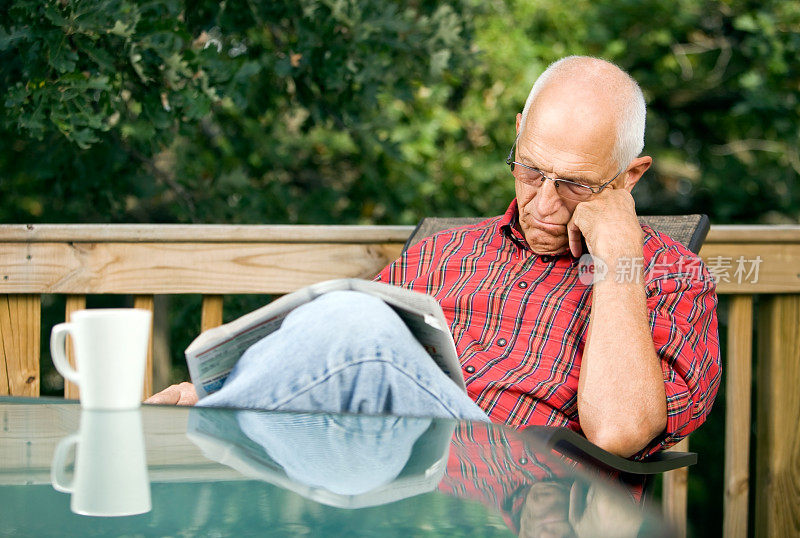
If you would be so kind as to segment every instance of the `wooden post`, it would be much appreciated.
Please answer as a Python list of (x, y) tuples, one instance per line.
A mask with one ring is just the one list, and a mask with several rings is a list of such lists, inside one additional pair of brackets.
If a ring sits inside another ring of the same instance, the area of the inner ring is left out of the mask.
[(751, 420), (751, 402), (753, 323), (753, 297), (749, 295), (735, 295), (730, 298), (729, 313), (727, 359), (723, 369), (726, 373), (725, 473), (723, 536), (731, 538), (747, 537), (749, 478), (749, 451)]
[(153, 391), (157, 392), (166, 388), (169, 384), (171, 376), (170, 333), (170, 321), (169, 314), (171, 299), (171, 295), (155, 295), (154, 300), (153, 325), (152, 339), (153, 345)]
[(0, 395), (27, 396), (38, 396), (40, 392), (40, 370), (39, 366), (40, 348), (41, 303), (40, 296), (31, 294), (19, 295), (0, 295)]
[[(148, 348), (143, 390), (143, 398), (147, 398), (153, 394), (153, 355), (152, 318), (151, 321), (151, 327)], [(134, 299), (134, 307), (149, 310), (152, 314), (154, 311), (154, 297), (151, 295), (137, 295)]]
[[(687, 532), (688, 468), (685, 467), (666, 472), (663, 478), (662, 509), (664, 516), (672, 525), (678, 538), (686, 538)], [(689, 440), (688, 436), (669, 450), (681, 451), (684, 452), (689, 450)]]
[(756, 496), (755, 533), (757, 537), (800, 536), (800, 295), (764, 296), (760, 302), (758, 329), (757, 412), (758, 442), (756, 446)]
[(223, 320), (223, 295), (203, 295), (202, 301), (201, 322), (201, 332), (221, 325)]
[[(71, 318), (72, 313), (86, 308), (86, 295), (66, 295), (65, 321), (69, 322)], [(75, 384), (65, 379), (64, 390), (64, 397), (70, 399), (79, 399), (79, 387)], [(67, 358), (72, 367), (76, 368), (74, 349), (71, 342), (71, 337), (67, 335), (66, 344), (66, 350)]]

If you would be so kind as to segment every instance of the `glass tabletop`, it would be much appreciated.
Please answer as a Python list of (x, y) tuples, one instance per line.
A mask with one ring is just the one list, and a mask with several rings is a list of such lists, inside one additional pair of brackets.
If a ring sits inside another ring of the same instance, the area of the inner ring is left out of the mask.
[(145, 405), (135, 411), (86, 411), (75, 402), (54, 399), (0, 398), (0, 500), (0, 536), (63, 536), (67, 535), (250, 536), (670, 536), (669, 528), (656, 512), (636, 501), (638, 493), (589, 463), (572, 461), (550, 448), (538, 434), (491, 424), (415, 418), (156, 406)]

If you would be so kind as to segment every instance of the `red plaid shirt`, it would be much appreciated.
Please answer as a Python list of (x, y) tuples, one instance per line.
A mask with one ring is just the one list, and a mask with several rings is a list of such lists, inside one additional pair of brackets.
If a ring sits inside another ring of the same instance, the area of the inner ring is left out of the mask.
[(457, 427), (450, 446), (446, 473), (438, 487), (439, 491), (458, 497), (476, 500), (501, 515), (506, 523), (517, 534), (519, 530), (519, 516), (528, 490), (533, 483), (543, 481), (572, 480), (573, 474), (568, 463), (551, 450), (540, 450), (519, 438), (507, 435), (507, 431), (500, 427), (482, 423), (460, 422)]
[[(416, 244), (381, 272), (375, 279), (432, 295), (441, 305), (455, 341), (469, 394), (494, 421), (521, 427), (532, 424), (566, 426), (580, 432), (577, 404), (578, 379), (591, 307), (591, 286), (579, 282), (578, 261), (569, 255), (543, 257), (532, 252), (516, 227), (517, 203), (513, 200), (505, 214), (474, 225), (441, 232)], [(644, 257), (643, 262), (650, 326), (664, 376), (668, 416), (666, 432), (637, 455), (641, 457), (672, 445), (698, 427), (709, 413), (720, 381), (720, 355), (717, 329), (715, 283), (700, 259), (674, 240), (645, 226)]]

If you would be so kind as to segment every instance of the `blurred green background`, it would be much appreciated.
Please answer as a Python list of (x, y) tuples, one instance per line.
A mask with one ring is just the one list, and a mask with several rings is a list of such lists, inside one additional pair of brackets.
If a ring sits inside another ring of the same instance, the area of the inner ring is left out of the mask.
[[(501, 214), (513, 196), (513, 182), (503, 160), (514, 138), (514, 119), (537, 75), (552, 61), (568, 54), (588, 54), (613, 60), (640, 82), (649, 107), (645, 153), (654, 156), (654, 165), (634, 192), (639, 214), (706, 212), (714, 223), (796, 223), (800, 220), (798, 95), (800, 87), (800, 3), (771, 0), (452, 1), (306, 0), (247, 1), (111, 0), (77, 1), (3, 0), (0, 23), (0, 137), (0, 223), (255, 223), (413, 224), (425, 215), (472, 216)], [(708, 424), (691, 439), (702, 461), (690, 474), (690, 530), (694, 536), (721, 535), (723, 405), (720, 397)], [(199, 297), (177, 297), (160, 304), (171, 322), (166, 353), (174, 368), (169, 380), (185, 378), (182, 351), (199, 328)], [(225, 304), (226, 321), (270, 299), (264, 297), (228, 297)], [(44, 297), (43, 333), (63, 317), (63, 297)], [(43, 394), (58, 394), (63, 380), (43, 364)], [(128, 297), (90, 298), (89, 305), (123, 304)]]

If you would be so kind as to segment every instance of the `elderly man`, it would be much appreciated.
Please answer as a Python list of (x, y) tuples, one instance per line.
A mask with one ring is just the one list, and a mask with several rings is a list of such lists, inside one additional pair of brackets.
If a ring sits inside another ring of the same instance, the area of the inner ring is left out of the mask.
[[(243, 405), (304, 410), (313, 409), (485, 418), (472, 401), (492, 420), (520, 427), (532, 424), (569, 426), (596, 444), (618, 455), (643, 457), (675, 443), (704, 422), (716, 394), (720, 373), (714, 282), (698, 258), (670, 238), (638, 224), (631, 191), (653, 160), (641, 154), (644, 138), (645, 102), (635, 80), (610, 62), (586, 57), (567, 57), (553, 64), (538, 78), (516, 123), (517, 137), (508, 159), (515, 181), (516, 198), (504, 214), (474, 226), (445, 231), (418, 243), (378, 275), (377, 280), (431, 294), (440, 302), (454, 337), (470, 398), (434, 367), (389, 308), (352, 293), (331, 293), (294, 312), (281, 329), (249, 349), (223, 389), (202, 401), (210, 405)], [(586, 252), (609, 267), (605, 279), (586, 279), (580, 261)], [(154, 402), (194, 401), (190, 384), (171, 388), (153, 398)], [(244, 370), (265, 370), (275, 388)]]

